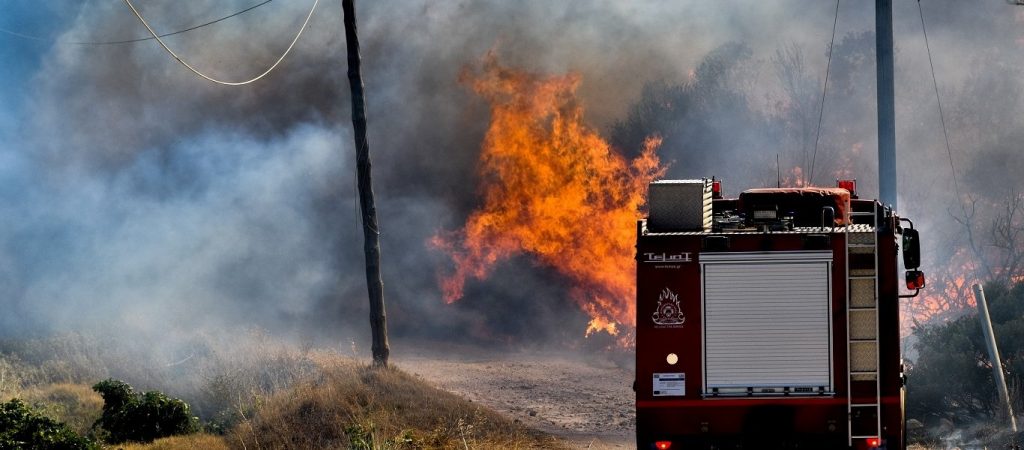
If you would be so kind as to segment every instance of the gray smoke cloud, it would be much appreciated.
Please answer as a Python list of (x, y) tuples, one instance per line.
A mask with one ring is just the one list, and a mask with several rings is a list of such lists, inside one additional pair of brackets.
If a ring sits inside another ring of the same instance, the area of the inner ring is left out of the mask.
[[(145, 33), (120, 1), (86, 1), (68, 16), (61, 39), (47, 50), (33, 81), (19, 143), (0, 153), (0, 190), (10, 201), (0, 204), (0, 285), (8, 312), (1, 319), (5, 334), (116, 323), (143, 329), (253, 324), (303, 335), (364, 336), (366, 315), (361, 232), (355, 197), (341, 5), (324, 0), (292, 54), (267, 78), (244, 88), (217, 87), (188, 73), (152, 42), (110, 46), (69, 45), (69, 41), (121, 39)], [(565, 281), (524, 257), (506, 264), (493, 279), (471, 285), (460, 304), (442, 305), (435, 273), (450, 262), (424, 244), (436, 231), (457, 229), (477, 202), (477, 158), (487, 123), (487, 105), (457, 81), (459, 72), (494, 48), (504, 65), (541, 73), (579, 72), (583, 80), (579, 93), (589, 121), (611, 139), (645, 98), (659, 100), (658, 86), (693, 86), (711, 105), (660, 118), (663, 129), (637, 127), (634, 132), (667, 134), (661, 156), (672, 163), (670, 177), (720, 176), (731, 192), (774, 182), (776, 153), (785, 168), (802, 164), (807, 155), (806, 136), (787, 135), (784, 119), (794, 104), (806, 105), (803, 120), (815, 120), (834, 5), (806, 0), (775, 2), (461, 1), (391, 0), (359, 3), (371, 146), (382, 235), (385, 289), (393, 332), (399, 335), (541, 340), (581, 335), (586, 320), (568, 299)], [(952, 116), (954, 144), (965, 187), (982, 191), (993, 178), (987, 164), (971, 165), (976, 153), (1010, 161), (992, 170), (1020, 167), (1011, 133), (1020, 105), (1018, 12), (1000, 1), (969, 5), (940, 0), (926, 5), (944, 100)], [(914, 3), (896, 4), (898, 137), (902, 210), (920, 221), (929, 236), (949, 235), (947, 165)], [(871, 8), (843, 5), (838, 30), (816, 182), (828, 184), (834, 171), (850, 168), (867, 196), (874, 196), (874, 70)], [(279, 1), (218, 24), (167, 39), (194, 66), (221, 78), (242, 79), (259, 72), (281, 54), (312, 3)], [(192, 2), (142, 2), (139, 7), (159, 32), (173, 31), (250, 6), (253, 2), (200, 0)], [(786, 47), (800, 51), (803, 87), (787, 94), (774, 59)], [(956, 129), (978, 129), (969, 122), (994, 105), (1000, 108), (974, 137)], [(714, 80), (715, 56), (728, 68), (728, 77)], [(612, 140), (626, 153), (637, 150), (626, 137)]]

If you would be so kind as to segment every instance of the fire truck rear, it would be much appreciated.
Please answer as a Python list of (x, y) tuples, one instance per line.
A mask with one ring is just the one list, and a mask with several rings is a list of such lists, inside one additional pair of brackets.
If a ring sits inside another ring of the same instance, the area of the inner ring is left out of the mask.
[(854, 181), (841, 181), (837, 188), (751, 189), (732, 199), (721, 198), (721, 184), (715, 180), (654, 181), (649, 188), (649, 218), (638, 222), (637, 259), (636, 410), (638, 449), (905, 449), (904, 384), (900, 352), (899, 315), (898, 238), (902, 238), (907, 288), (918, 291), (925, 283), (919, 267), (918, 234), (911, 223), (877, 201), (857, 199)]

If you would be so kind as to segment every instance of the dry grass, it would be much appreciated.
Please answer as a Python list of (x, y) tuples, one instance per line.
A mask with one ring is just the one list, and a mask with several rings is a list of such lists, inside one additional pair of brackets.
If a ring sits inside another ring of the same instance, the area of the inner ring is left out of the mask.
[(115, 450), (230, 450), (227, 444), (224, 437), (203, 433), (184, 436), (176, 436), (160, 439), (148, 444), (122, 444), (110, 447)]
[(311, 360), (312, 352), (282, 342), (258, 330), (242, 330), (234, 333), (225, 332), (214, 335), (198, 333), (175, 339), (160, 339), (156, 337), (124, 337), (98, 334), (92, 335), (70, 334), (34, 339), (0, 340), (0, 398), (24, 397), (32, 389), (54, 384), (77, 384), (90, 385), (106, 378), (113, 378), (125, 381), (140, 391), (158, 390), (188, 402), (195, 413), (205, 420), (213, 419), (238, 408), (239, 403), (251, 405), (255, 397), (290, 387), (298, 380), (305, 379), (317, 371), (317, 364)]
[(357, 363), (337, 350), (315, 350), (288, 345), (261, 332), (253, 331), (212, 335), (196, 334), (157, 347), (145, 339), (68, 335), (36, 340), (0, 341), (0, 396), (23, 398), (45, 414), (67, 423), (84, 435), (101, 413), (102, 399), (90, 389), (91, 384), (109, 377), (123, 380), (140, 390), (160, 390), (189, 403), (211, 431), (225, 435), (203, 434), (159, 440), (149, 445), (122, 445), (114, 448), (135, 449), (203, 449), (352, 448), (395, 449), (416, 448), (467, 449), (568, 448), (554, 438), (531, 430), (488, 409), (435, 388), (396, 369), (375, 370)]
[(339, 361), (323, 369), (323, 374), (315, 379), (274, 395), (256, 409), (254, 417), (249, 417), (233, 429), (231, 443), (236, 448), (282, 449), (287, 448), (344, 448), (389, 449), (422, 448), (457, 449), (491, 449), (567, 448), (553, 438), (530, 430), (492, 411), (429, 385), (397, 369), (377, 369)]
[(36, 410), (49, 417), (66, 424), (77, 433), (84, 435), (88, 434), (93, 424), (102, 414), (103, 401), (101, 396), (87, 385), (66, 383), (59, 383), (36, 387), (32, 387), (25, 390), (22, 396)]

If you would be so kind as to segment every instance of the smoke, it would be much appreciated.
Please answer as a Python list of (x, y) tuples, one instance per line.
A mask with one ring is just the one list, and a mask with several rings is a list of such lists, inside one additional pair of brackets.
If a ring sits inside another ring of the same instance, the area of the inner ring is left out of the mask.
[[(291, 55), (268, 77), (243, 89), (211, 85), (184, 70), (153, 42), (89, 47), (68, 42), (139, 38), (146, 33), (119, 1), (89, 1), (61, 14), (58, 42), (40, 48), (33, 76), (19, 89), (24, 115), (0, 119), (0, 133), (11, 138), (0, 149), (0, 237), (0, 284), (3, 334), (107, 326), (143, 329), (183, 329), (251, 324), (303, 336), (365, 336), (365, 286), (349, 121), (349, 102), (340, 6), (325, 0)], [(813, 150), (806, 132), (792, 133), (794, 120), (815, 121), (833, 10), (831, 5), (808, 1), (722, 3), (585, 1), (545, 2), (386, 0), (358, 4), (371, 145), (382, 242), (385, 291), (392, 333), (400, 336), (538, 342), (575, 336), (587, 319), (570, 301), (568, 282), (523, 258), (504, 263), (499, 276), (466, 287), (466, 301), (444, 306), (434, 273), (451, 261), (424, 243), (439, 230), (456, 230), (479, 202), (477, 164), (487, 120), (487, 103), (457, 82), (459, 72), (493, 49), (505, 65), (539, 73), (579, 73), (585, 117), (627, 152), (632, 141), (657, 132), (666, 139), (660, 154), (674, 177), (723, 176), (731, 193), (774, 182), (777, 153), (784, 169), (803, 164)], [(957, 164), (965, 189), (981, 190), (1020, 163), (1011, 133), (1020, 105), (1018, 16), (1000, 1), (978, 6), (945, 1), (925, 5), (944, 102), (950, 112)], [(902, 207), (937, 242), (949, 229), (948, 161), (940, 136), (915, 5), (896, 8), (898, 137)], [(870, 10), (845, 6), (841, 14), (814, 182), (827, 184), (837, 171), (850, 170), (867, 196), (874, 196), (874, 73)], [(260, 72), (284, 50), (312, 2), (274, 2), (221, 23), (169, 38), (168, 43), (196, 67), (220, 78), (243, 79)], [(159, 33), (177, 30), (251, 6), (251, 2), (201, 0), (184, 8), (173, 2), (145, 2), (139, 7)], [(807, 82), (788, 93), (779, 76), (779, 49), (798, 49), (803, 65), (792, 69)], [(682, 103), (656, 110), (624, 131), (645, 105), (668, 99)], [(992, 121), (970, 123), (995, 104)], [(1006, 164), (971, 163), (976, 153)], [(938, 251), (925, 252), (926, 263), (941, 260)]]
[[(104, 179), (73, 175), (58, 186), (30, 192), (21, 209), (30, 213), (10, 216), (16, 237), (7, 246), (23, 266), (18, 278), (25, 286), (15, 308), (57, 330), (72, 328), (79, 322), (101, 323), (107, 319), (143, 329), (158, 328), (172, 323), (196, 328), (229, 316), (242, 323), (282, 318), (305, 311), (318, 299), (309, 293), (327, 293), (338, 279), (330, 264), (329, 250), (314, 231), (316, 207), (311, 201), (331, 178), (349, 164), (337, 154), (336, 143), (343, 135), (309, 127), (298, 127), (279, 139), (260, 141), (234, 134), (193, 136), (168, 149), (169, 159), (144, 154), (130, 168)], [(30, 324), (16, 314), (6, 314), (6, 331)]]

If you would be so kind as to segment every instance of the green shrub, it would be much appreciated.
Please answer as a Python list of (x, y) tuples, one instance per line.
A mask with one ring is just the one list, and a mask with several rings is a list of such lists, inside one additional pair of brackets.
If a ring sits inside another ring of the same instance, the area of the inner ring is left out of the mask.
[(104, 398), (103, 414), (95, 424), (109, 434), (104, 439), (115, 444), (128, 441), (141, 442), (150, 442), (158, 438), (192, 433), (198, 431), (198, 419), (191, 414), (188, 404), (181, 400), (169, 397), (157, 391), (152, 391), (141, 394), (137, 393), (127, 384), (117, 380), (109, 379), (98, 383), (92, 388)]
[(0, 448), (7, 449), (72, 450), (89, 450), (100, 449), (97, 445), (89, 440), (77, 434), (65, 425), (32, 411), (25, 403), (18, 399), (14, 399), (6, 403), (0, 404)]

